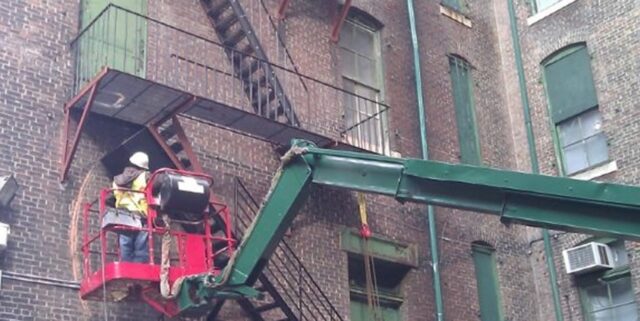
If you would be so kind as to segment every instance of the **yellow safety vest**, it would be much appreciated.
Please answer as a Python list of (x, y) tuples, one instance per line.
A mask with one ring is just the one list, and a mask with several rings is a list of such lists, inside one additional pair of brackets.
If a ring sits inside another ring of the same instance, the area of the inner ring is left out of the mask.
[[(146, 172), (143, 172), (135, 178), (132, 183), (130, 188), (132, 191), (127, 191), (119, 190), (119, 188), (114, 181), (113, 185), (116, 208), (124, 208), (132, 212), (139, 212), (143, 216), (147, 216), (148, 205), (144, 193), (147, 184), (146, 179)], [(133, 191), (139, 191), (141, 192), (131, 192)]]

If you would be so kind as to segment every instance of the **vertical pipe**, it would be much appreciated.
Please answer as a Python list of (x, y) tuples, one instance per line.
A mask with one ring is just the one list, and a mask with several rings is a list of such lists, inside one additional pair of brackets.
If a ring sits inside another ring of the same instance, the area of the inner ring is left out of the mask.
[[(421, 68), (415, 16), (413, 0), (407, 0), (408, 13), (411, 33), (416, 93), (419, 117), (422, 159), (429, 160), (426, 127), (426, 119), (422, 89)], [(428, 204), (427, 209), (430, 243), (431, 263), (433, 274), (433, 285), (436, 307), (436, 321), (444, 321), (444, 312), (439, 265), (439, 257), (437, 239), (437, 233), (434, 208)]]
[[(522, 104), (531, 165), (531, 169), (534, 174), (539, 174), (539, 167), (531, 116), (525, 76), (520, 45), (515, 8), (513, 0), (507, 0), (509, 15), (512, 40), (521, 99)], [(555, 317), (556, 321), (563, 321), (562, 311), (559, 292), (557, 284), (557, 274), (555, 264), (553, 260), (553, 252), (550, 240), (550, 235), (548, 229), (543, 229), (543, 241), (547, 267), (549, 271), (549, 276), (554, 306)]]

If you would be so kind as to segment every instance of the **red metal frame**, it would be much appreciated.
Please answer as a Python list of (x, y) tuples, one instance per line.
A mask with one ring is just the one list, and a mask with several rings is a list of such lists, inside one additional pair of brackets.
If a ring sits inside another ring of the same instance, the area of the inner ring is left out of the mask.
[(337, 19), (334, 23), (331, 35), (331, 40), (335, 43), (339, 42), (339, 37), (342, 26), (348, 14), (348, 12), (352, 4), (352, 0), (345, 0), (345, 4), (344, 4), (340, 13), (340, 14)]
[(278, 8), (277, 15), (278, 20), (284, 20), (285, 16), (285, 12), (290, 0), (281, 0), (280, 4)]
[[(81, 248), (83, 256), (83, 278), (80, 290), (81, 298), (91, 300), (102, 300), (102, 289), (110, 284), (117, 286), (136, 284), (142, 285), (142, 293), (138, 299), (147, 303), (155, 309), (169, 316), (174, 316), (178, 311), (176, 304), (173, 300), (160, 299), (159, 289), (161, 266), (154, 263), (154, 252), (153, 235), (163, 235), (167, 231), (165, 227), (154, 227), (153, 223), (158, 216), (157, 208), (159, 204), (153, 196), (153, 190), (154, 181), (160, 174), (170, 172), (186, 176), (202, 178), (208, 180), (212, 186), (214, 182), (213, 177), (203, 174), (181, 170), (167, 169), (160, 169), (152, 174), (144, 192), (128, 190), (131, 192), (144, 193), (149, 207), (147, 218), (147, 226), (142, 228), (136, 228), (120, 226), (101, 227), (96, 235), (90, 235), (90, 214), (96, 212), (93, 208), (95, 203), (86, 203), (83, 207), (83, 243)], [(204, 229), (204, 234), (197, 234), (175, 231), (169, 231), (172, 237), (177, 240), (178, 262), (169, 268), (169, 283), (173, 284), (177, 279), (185, 276), (206, 273), (217, 275), (221, 272), (221, 267), (216, 267), (214, 258), (220, 253), (213, 253), (213, 241), (227, 241), (227, 248), (230, 256), (235, 248), (236, 242), (231, 235), (229, 210), (225, 203), (212, 203), (213, 208), (221, 208), (215, 213), (205, 212), (202, 221)], [(127, 230), (133, 231), (144, 230), (149, 233), (149, 239), (148, 250), (150, 259), (148, 263), (120, 262), (119, 255), (118, 242), (107, 242), (108, 235)], [(219, 215), (228, 224), (224, 237), (212, 237), (208, 219), (213, 215)], [(97, 223), (100, 225), (107, 208), (106, 201), (113, 189), (105, 188), (99, 194)], [(91, 258), (92, 252), (90, 248), (95, 242), (99, 242), (100, 268), (93, 270), (91, 264)], [(110, 245), (117, 250), (110, 252)], [(108, 260), (115, 254), (117, 258)], [(206, 253), (201, 253), (204, 247)]]
[[(86, 122), (89, 113), (95, 99), (97, 89), (102, 79), (108, 73), (108, 68), (103, 68), (101, 72), (90, 82), (73, 98), (64, 105), (64, 127), (61, 139), (61, 157), (60, 180), (64, 181), (68, 173), (71, 163), (76, 151), (80, 136)], [(81, 117), (79, 121), (69, 151), (69, 134), (71, 117), (70, 119), (70, 109), (88, 93), (89, 96), (85, 104)]]

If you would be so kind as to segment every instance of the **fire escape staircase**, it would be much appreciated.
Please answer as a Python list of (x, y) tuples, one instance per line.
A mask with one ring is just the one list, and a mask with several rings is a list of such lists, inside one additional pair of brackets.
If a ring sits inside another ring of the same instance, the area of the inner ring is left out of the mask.
[[(282, 240), (278, 245), (277, 249), (257, 279), (255, 287), (265, 295), (259, 299), (242, 299), (237, 302), (253, 321), (277, 320), (282, 321), (303, 321), (307, 320), (330, 321), (344, 321), (323, 291), (286, 241)], [(259, 205), (239, 178), (235, 178), (234, 210), (235, 209), (233, 232), (236, 237), (241, 238), (257, 214)], [(211, 312), (207, 320), (214, 321), (221, 307), (224, 302), (219, 302), (215, 310)]]
[(299, 121), (291, 104), (254, 30), (241, 4), (236, 0), (201, 0), (202, 5), (208, 16), (213, 28), (224, 45), (228, 47), (225, 52), (234, 68), (236, 77), (242, 81), (245, 93), (250, 101), (255, 113), (273, 120), (280, 120), (284, 117), (287, 124), (298, 127)]

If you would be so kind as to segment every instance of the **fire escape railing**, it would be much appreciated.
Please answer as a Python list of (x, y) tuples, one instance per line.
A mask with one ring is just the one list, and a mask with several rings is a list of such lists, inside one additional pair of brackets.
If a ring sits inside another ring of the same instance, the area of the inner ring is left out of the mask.
[[(337, 140), (341, 140), (357, 147), (382, 153), (389, 147), (386, 139), (371, 145), (372, 137), (388, 136), (387, 129), (379, 119), (386, 118), (389, 106), (381, 102), (347, 91), (340, 87), (311, 77), (294, 70), (234, 49), (199, 35), (183, 30), (153, 18), (110, 4), (71, 41), (71, 48), (75, 61), (73, 96), (95, 77), (103, 67), (134, 75), (144, 79), (176, 89), (279, 122), (288, 122), (278, 115), (271, 97), (262, 102), (265, 93), (251, 92), (256, 85), (248, 82), (265, 81), (260, 79), (245, 81), (241, 75), (251, 72), (256, 65), (267, 65), (279, 75), (291, 106), (299, 120), (297, 127)], [(362, 117), (352, 119), (345, 112), (347, 104), (358, 106), (375, 106), (375, 108), (363, 107), (358, 111)], [(121, 95), (112, 92), (113, 105), (117, 106)], [(246, 62), (241, 66), (229, 63), (229, 59)], [(359, 130), (360, 137), (353, 134)], [(232, 57), (226, 57), (229, 51)]]
[[(338, 321), (345, 321), (342, 317), (295, 253), (285, 240), (282, 240), (265, 268), (263, 272), (276, 287), (284, 300), (299, 320)], [(242, 237), (243, 233), (253, 220), (259, 208), (259, 205), (239, 178), (235, 178), (234, 210), (234, 234)]]

